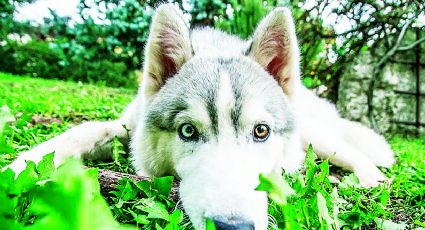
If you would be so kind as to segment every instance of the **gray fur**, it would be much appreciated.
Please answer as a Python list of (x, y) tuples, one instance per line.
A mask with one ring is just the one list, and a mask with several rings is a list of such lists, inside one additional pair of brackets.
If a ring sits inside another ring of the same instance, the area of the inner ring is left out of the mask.
[[(281, 8), (276, 10), (262, 21), (252, 39), (244, 41), (235, 36), (210, 28), (200, 28), (189, 31), (184, 22), (171, 6), (160, 6), (154, 16), (147, 46), (143, 79), (139, 93), (139, 119), (132, 137), (131, 144), (134, 165), (138, 174), (159, 176), (164, 175), (173, 175), (181, 178), (180, 195), (184, 206), (196, 229), (205, 229), (205, 218), (216, 219), (236, 219), (245, 223), (255, 223), (255, 229), (267, 229), (267, 198), (264, 192), (255, 191), (260, 173), (281, 173), (282, 168), (289, 172), (299, 169), (303, 156), (300, 139), (298, 139), (294, 111), (286, 85), (299, 81), (297, 44), (292, 19), (288, 10)], [(193, 138), (182, 138), (180, 127), (189, 124), (197, 130)], [(266, 139), (256, 137), (255, 130), (256, 125), (266, 125), (268, 132)]]
[[(224, 72), (228, 73), (231, 81), (235, 103), (228, 115), (233, 123), (235, 134), (238, 135), (242, 125), (246, 125), (240, 119), (243, 105), (248, 101), (254, 98), (260, 98), (265, 101), (267, 106), (264, 112), (273, 115), (274, 121), (257, 121), (272, 123), (273, 132), (281, 135), (290, 134), (293, 128), (293, 115), (289, 110), (287, 104), (287, 99), (281, 88), (273, 78), (269, 75), (257, 64), (247, 57), (241, 55), (232, 57), (203, 57), (195, 52), (195, 56), (188, 62), (183, 65), (178, 74), (168, 80), (158, 93), (146, 111), (148, 130), (153, 127), (170, 132), (175, 132), (179, 126), (176, 122), (177, 115), (186, 111), (190, 103), (186, 100), (199, 100), (204, 106), (202, 109), (206, 110), (210, 117), (211, 133), (204, 131), (201, 132), (202, 139), (206, 141), (217, 138), (220, 133), (218, 126), (218, 121), (216, 103), (217, 92), (220, 86), (219, 83), (220, 74)], [(203, 30), (206, 38), (213, 30)], [(247, 133), (248, 138), (252, 133)], [(189, 120), (186, 122), (198, 122)], [(201, 66), (205, 68), (198, 68)]]
[[(312, 144), (317, 154), (325, 158), (332, 156), (330, 161), (355, 172), (364, 186), (375, 186), (386, 178), (374, 165), (389, 166), (394, 162), (394, 154), (383, 138), (367, 128), (340, 118), (333, 107), (307, 90), (300, 81), (299, 63), (300, 58), (294, 23), (289, 10), (285, 8), (276, 8), (262, 20), (249, 41), (243, 41), (235, 36), (208, 28), (190, 31), (173, 5), (160, 5), (154, 15), (146, 49), (142, 83), (138, 95), (118, 120), (105, 122), (89, 122), (78, 126), (22, 154), (10, 166), (16, 173), (25, 169), (26, 160), (40, 161), (45, 154), (55, 151), (55, 166), (60, 165), (67, 156), (92, 157), (110, 156), (110, 142), (116, 137), (127, 143), (130, 134), (130, 144), (133, 164), (138, 175), (151, 176), (173, 175), (181, 178), (180, 198), (196, 230), (205, 229), (205, 219), (213, 219), (221, 228), (266, 230), (267, 226), (267, 197), (265, 192), (255, 191), (260, 173), (281, 173), (282, 168), (288, 173), (299, 169), (305, 155), (303, 149)], [(182, 138), (179, 128), (184, 124), (190, 124), (199, 131), (193, 138)], [(268, 126), (270, 130), (266, 140), (254, 136), (254, 128), (259, 124)]]
[(235, 35), (231, 35), (215, 29), (207, 27), (203, 28), (197, 28), (191, 31), (190, 36), (194, 55), (209, 56), (213, 54), (219, 54), (219, 56), (231, 56), (242, 55), (246, 53), (250, 46), (250, 43), (244, 42)]

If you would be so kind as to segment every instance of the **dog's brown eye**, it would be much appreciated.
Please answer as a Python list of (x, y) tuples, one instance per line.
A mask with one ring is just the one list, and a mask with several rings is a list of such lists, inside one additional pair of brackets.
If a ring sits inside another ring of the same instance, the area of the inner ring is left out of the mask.
[(260, 142), (267, 140), (267, 139), (269, 136), (269, 127), (267, 125), (263, 124), (259, 124), (254, 127), (254, 140)]
[(184, 139), (185, 140), (189, 140), (195, 137), (196, 135), (196, 130), (194, 126), (190, 124), (187, 123), (180, 126), (178, 131), (180, 138)]

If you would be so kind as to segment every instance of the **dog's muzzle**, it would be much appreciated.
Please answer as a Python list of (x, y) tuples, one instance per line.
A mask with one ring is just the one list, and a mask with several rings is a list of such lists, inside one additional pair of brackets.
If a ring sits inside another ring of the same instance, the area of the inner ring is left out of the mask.
[(254, 223), (250, 221), (240, 218), (233, 218), (219, 217), (215, 217), (211, 219), (214, 223), (217, 230), (254, 230)]

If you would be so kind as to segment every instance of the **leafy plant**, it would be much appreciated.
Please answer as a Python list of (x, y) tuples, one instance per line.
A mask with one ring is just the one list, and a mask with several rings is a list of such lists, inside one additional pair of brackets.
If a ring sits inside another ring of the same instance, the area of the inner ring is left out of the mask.
[(32, 162), (27, 162), (27, 168), (14, 179), (15, 175), (10, 169), (0, 173), (0, 200), (2, 204), (0, 211), (0, 220), (6, 229), (70, 229), (74, 230), (95, 229), (136, 229), (133, 227), (125, 227), (118, 224), (111, 214), (107, 205), (100, 193), (100, 189), (97, 179), (97, 169), (93, 169), (83, 170), (78, 160), (69, 160), (55, 171), (53, 163), (53, 153), (47, 155), (39, 162), (37, 166)]
[(361, 188), (357, 177), (353, 174), (344, 177), (341, 183), (336, 187), (332, 185), (329, 179), (329, 169), (328, 160), (324, 161), (319, 164), (315, 164), (316, 158), (310, 145), (305, 161), (306, 171), (305, 175), (298, 173), (294, 175), (284, 176), (284, 180), (280, 175), (271, 174), (265, 175), (260, 175), (260, 184), (256, 190), (266, 191), (273, 202), (269, 208), (269, 213), (274, 216), (275, 224), (274, 229), (334, 229), (359, 228), (364, 224), (368, 225), (372, 220), (379, 224), (381, 219), (389, 219), (392, 215), (385, 208), (390, 197), (388, 185), (382, 185), (377, 188), (369, 190)]
[(168, 229), (172, 226), (177, 226), (183, 219), (183, 214), (180, 210), (175, 209), (176, 203), (169, 200), (168, 197), (170, 194), (173, 181), (173, 177), (164, 177), (160, 178), (153, 178), (153, 181), (142, 180), (136, 183), (132, 179), (125, 178), (119, 181), (120, 183), (117, 187), (118, 191), (111, 192), (116, 196), (112, 198), (112, 210), (119, 221), (125, 223), (135, 223), (140, 226), (143, 226), (143, 229), (158, 229), (159, 227)]
[[(391, 147), (395, 151), (398, 162), (391, 169), (382, 169), (390, 181), (376, 188), (368, 189), (360, 188), (358, 180), (354, 175), (330, 165), (325, 161), (316, 160), (311, 149), (307, 155), (305, 172), (292, 175), (276, 176), (263, 175), (263, 184), (261, 190), (269, 191), (272, 202), (269, 204), (270, 226), (275, 229), (282, 229), (289, 224), (295, 229), (331, 228), (346, 229), (366, 228), (381, 229), (422, 229), (425, 222), (425, 195), (425, 143), (423, 138), (394, 137), (391, 141)], [(68, 128), (86, 119), (93, 120), (102, 120), (115, 119), (136, 94), (134, 90), (112, 88), (52, 80), (30, 78), (0, 73), (0, 105), (10, 107), (10, 112), (4, 107), (0, 113), (0, 117), (8, 117), (3, 121), (17, 119), (3, 129), (4, 145), (9, 149), (13, 149), (12, 153), (0, 152), (0, 166), (6, 165), (20, 152), (61, 133)], [(187, 229), (191, 227), (189, 220), (176, 208), (178, 205), (166, 198), (167, 190), (171, 184), (170, 178), (155, 186), (153, 182), (134, 182), (124, 178), (112, 199), (108, 199), (109, 208), (115, 218), (125, 223), (152, 229)], [(44, 171), (50, 172), (49, 167), (44, 168), (30, 163), (28, 169), (15, 180), (15, 175), (9, 170), (0, 173), (0, 221), (3, 229), (16, 229), (29, 228), (46, 216), (54, 209), (60, 208), (40, 200), (39, 204), (46, 207), (37, 211), (31, 208), (39, 191), (47, 192), (42, 196), (49, 197), (53, 195), (48, 192), (59, 191), (60, 197), (75, 197), (77, 204), (84, 200), (80, 194), (71, 196), (56, 181), (49, 191), (40, 188), (49, 181), (55, 181), (55, 176), (48, 177), (49, 173), (38, 174)], [(112, 145), (114, 162), (88, 162), (93, 166), (131, 173), (128, 156), (123, 151), (123, 146), (115, 140)], [(50, 118), (61, 118), (63, 124), (55, 123), (42, 124), (31, 122), (33, 115)], [(331, 178), (335, 173), (343, 176), (342, 182), (337, 183)], [(163, 211), (153, 213), (153, 209), (145, 208), (144, 203)], [(94, 170), (93, 174), (89, 173), (88, 178), (80, 180), (95, 180)], [(73, 193), (79, 194), (80, 190), (74, 188)], [(145, 199), (143, 203), (136, 204), (139, 199)], [(67, 207), (76, 211), (79, 207)], [(286, 207), (284, 202), (282, 197), (286, 198)], [(89, 189), (86, 194), (94, 192)], [(111, 214), (105, 211), (105, 216)]]
[(257, 189), (268, 192), (269, 196), (273, 202), (268, 211), (275, 217), (276, 222), (274, 228), (279, 229), (337, 229), (337, 218), (332, 214), (337, 204), (335, 197), (335, 193), (332, 189), (328, 178), (329, 170), (327, 160), (318, 165), (315, 164), (315, 156), (310, 145), (306, 160), (306, 173), (305, 177), (301, 174), (297, 174), (292, 176), (288, 176), (284, 179), (278, 175), (260, 175), (260, 184)]
[[(10, 163), (10, 160), (16, 157), (16, 152), (20, 152), (51, 138), (80, 123), (87, 120), (108, 120), (118, 118), (120, 114), (136, 95), (136, 91), (127, 89), (113, 89), (108, 87), (88, 85), (87, 84), (18, 76), (8, 74), (0, 73), (0, 107), (7, 106), (10, 110), (11, 114), (8, 119), (12, 119), (16, 121), (7, 125), (2, 129), (4, 141), (0, 142), (3, 149), (9, 149), (6, 151), (1, 151), (0, 166)], [(125, 165), (128, 165), (128, 159), (126, 159), (127, 164), (123, 163), (122, 172), (131, 172), (125, 169)], [(105, 165), (102, 167), (107, 167), (110, 165)]]

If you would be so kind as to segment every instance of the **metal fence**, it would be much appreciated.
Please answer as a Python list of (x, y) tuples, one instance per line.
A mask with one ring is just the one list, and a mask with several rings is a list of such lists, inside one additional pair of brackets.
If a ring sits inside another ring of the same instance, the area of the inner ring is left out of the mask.
[[(425, 66), (425, 63), (421, 63), (421, 45), (420, 43), (415, 46), (415, 62), (397, 62), (403, 64), (412, 65), (413, 70), (414, 69), (416, 81), (416, 89), (414, 92), (408, 91), (395, 90), (394, 92), (397, 94), (406, 95), (413, 97), (415, 97), (415, 104), (416, 108), (415, 115), (415, 121), (395, 121), (397, 120), (390, 121), (393, 123), (407, 125), (416, 127), (416, 134), (419, 135), (419, 130), (421, 126), (425, 127), (425, 123), (421, 122), (421, 97), (425, 97), (425, 93), (421, 93), (421, 74), (422, 66)], [(421, 39), (421, 30), (417, 29), (416, 32), (416, 39), (417, 41)]]

